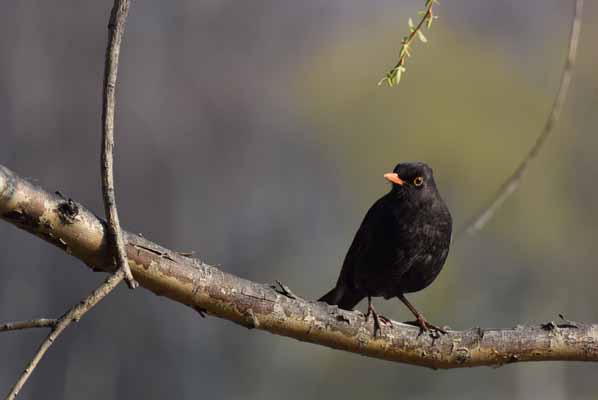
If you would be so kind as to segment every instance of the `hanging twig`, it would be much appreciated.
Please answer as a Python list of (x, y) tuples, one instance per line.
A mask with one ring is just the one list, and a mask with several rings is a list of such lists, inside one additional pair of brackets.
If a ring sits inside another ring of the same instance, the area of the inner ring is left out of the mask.
[(518, 188), (523, 175), (527, 172), (531, 162), (539, 153), (548, 138), (560, 116), (564, 104), (566, 100), (570, 84), (575, 63), (580, 33), (583, 7), (583, 0), (576, 0), (574, 17), (572, 21), (567, 58), (562, 72), (560, 84), (556, 97), (543, 129), (533, 146), (514, 172), (501, 186), (488, 205), (470, 219), (470, 221), (457, 231), (457, 237), (466, 234), (472, 235), (483, 228), (501, 206)]
[(138, 286), (133, 277), (129, 267), (127, 258), (118, 215), (115, 197), (113, 162), (114, 132), (115, 100), (115, 95), (120, 49), (129, 7), (129, 0), (115, 0), (112, 10), (108, 27), (109, 33), (106, 53), (103, 89), (102, 124), (102, 145), (101, 166), (103, 199), (110, 233), (109, 237), (113, 245), (115, 262), (118, 268), (123, 270), (127, 284), (132, 289)]
[(434, 4), (438, 4), (438, 0), (425, 0), (425, 9), (419, 12), (422, 17), (416, 26), (410, 17), (409, 21), (408, 21), (410, 33), (402, 39), (400, 48), (398, 61), (395, 65), (378, 83), (379, 86), (386, 82), (391, 87), (399, 84), (403, 73), (406, 71), (405, 63), (407, 58), (411, 56), (411, 46), (415, 36), (418, 36), (421, 41), (425, 43), (427, 39), (421, 30), (425, 24), (428, 29), (430, 29), (433, 21), (438, 18), (433, 11)]
[(78, 304), (69, 310), (66, 314), (56, 321), (54, 320), (45, 320), (48, 321), (55, 321), (55, 325), (48, 336), (39, 347), (36, 353), (6, 397), (6, 400), (11, 400), (15, 399), (45, 354), (62, 332), (73, 322), (77, 322), (92, 308), (107, 295), (123, 280), (124, 274), (123, 270), (119, 270), (109, 277), (100, 287), (95, 290), (86, 298)]

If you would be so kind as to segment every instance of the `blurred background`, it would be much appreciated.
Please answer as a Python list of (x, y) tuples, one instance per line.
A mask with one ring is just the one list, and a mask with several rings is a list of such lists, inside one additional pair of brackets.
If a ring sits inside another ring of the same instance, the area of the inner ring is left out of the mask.
[[(147, 0), (132, 3), (121, 57), (116, 128), (117, 197), (123, 226), (178, 251), (196, 251), (200, 258), (229, 272), (260, 282), (283, 281), (302, 297), (316, 299), (333, 286), (349, 243), (369, 206), (389, 188), (381, 176), (400, 161), (428, 161), (458, 227), (485, 202), (526, 153), (542, 127), (557, 89), (568, 42), (573, 0), (446, 1), (435, 8), (440, 18), (427, 34), (428, 44), (417, 43), (399, 88), (380, 88), (376, 84), (394, 62), (410, 16), (415, 18), (423, 1), (311, 1)], [(123, 285), (57, 341), (28, 383), (21, 398), (46, 399), (171, 398), (262, 399), (377, 398), (596, 399), (596, 390), (586, 383), (597, 375), (595, 364), (545, 363), (465, 370), (437, 371), (380, 361), (243, 328), (216, 318), (201, 319), (195, 311), (142, 290), (131, 293)], [(480, 235), (455, 241), (444, 271), (430, 288), (410, 298), (435, 323), (457, 329), (503, 327), (556, 320), (558, 312), (573, 320), (598, 322), (594, 236), (598, 233), (597, 145), (598, 51), (593, 39), (598, 35), (598, 3), (587, 0), (575, 78), (562, 117), (550, 141), (515, 194)], [(108, 17), (112, 2), (46, 1), (4, 1), (0, 18), (0, 115), (1, 127), (0, 163), (51, 191), (58, 190), (103, 216), (99, 174), (101, 84)], [(104, 280), (66, 254), (6, 223), (0, 223), (0, 322), (58, 316)], [(0, 335), (0, 392), (7, 392), (47, 332), (39, 330)], [(398, 321), (412, 317), (399, 301), (376, 301), (380, 311)]]

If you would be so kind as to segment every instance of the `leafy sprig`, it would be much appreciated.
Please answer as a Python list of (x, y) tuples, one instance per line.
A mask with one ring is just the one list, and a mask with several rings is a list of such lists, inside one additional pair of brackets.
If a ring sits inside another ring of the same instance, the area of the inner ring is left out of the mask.
[(438, 18), (433, 12), (434, 5), (438, 4), (438, 0), (425, 0), (425, 9), (417, 13), (422, 16), (417, 25), (414, 25), (413, 20), (410, 18), (408, 22), (410, 33), (402, 39), (399, 54), (399, 59), (395, 66), (380, 80), (378, 84), (379, 86), (386, 83), (391, 87), (399, 84), (403, 73), (406, 71), (405, 63), (407, 58), (411, 56), (411, 49), (413, 40), (417, 36), (422, 42), (427, 43), (427, 39), (423, 34), (422, 29), (424, 25), (429, 29), (430, 29), (434, 20)]

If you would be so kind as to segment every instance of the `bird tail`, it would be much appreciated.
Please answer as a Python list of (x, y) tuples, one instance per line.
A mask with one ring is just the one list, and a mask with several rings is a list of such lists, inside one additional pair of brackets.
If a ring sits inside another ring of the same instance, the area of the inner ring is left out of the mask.
[(325, 302), (331, 305), (336, 305), (340, 308), (347, 310), (352, 310), (365, 296), (361, 295), (356, 291), (351, 290), (342, 285), (338, 285), (331, 290), (317, 301)]

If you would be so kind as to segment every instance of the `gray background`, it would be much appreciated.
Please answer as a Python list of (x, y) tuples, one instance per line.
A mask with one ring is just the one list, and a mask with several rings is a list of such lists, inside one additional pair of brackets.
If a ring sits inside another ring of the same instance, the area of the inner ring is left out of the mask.
[[(305, 298), (316, 298), (332, 287), (349, 243), (367, 208), (389, 188), (380, 176), (399, 161), (423, 160), (435, 167), (436, 178), (458, 226), (485, 201), (526, 152), (543, 124), (554, 95), (566, 48), (572, 5), (570, 1), (446, 1), (436, 8), (441, 18), (427, 35), (429, 43), (416, 45), (399, 89), (380, 88), (375, 85), (394, 60), (407, 23), (424, 1), (278, 1), (134, 1), (123, 46), (118, 91), (116, 166), (117, 197), (123, 226), (173, 249), (191, 251), (232, 273), (261, 282), (283, 281)], [(596, 398), (595, 365), (568, 363), (514, 365), (496, 369), (433, 371), (370, 359), (246, 329), (217, 318), (200, 319), (195, 311), (138, 289), (134, 294), (121, 287), (57, 341), (22, 393), (24, 399), (190, 398), (248, 399), (387, 398), (400, 399)], [(595, 254), (598, 191), (595, 186), (598, 115), (598, 56), (595, 44), (598, 4), (588, 0), (577, 70), (570, 97), (553, 138), (530, 171), (521, 188), (480, 236), (455, 242), (445, 270), (430, 288), (410, 298), (432, 321), (455, 328), (511, 326), (549, 321), (563, 313), (572, 320), (598, 321)], [(107, 22), (111, 1), (3, 1), (0, 17), (0, 163), (50, 190), (58, 190), (102, 214), (99, 171), (101, 85)], [(104, 279), (55, 248), (7, 224), (0, 223), (0, 321), (58, 316)], [(45, 334), (40, 330), (0, 335), (0, 391), (7, 392)], [(378, 301), (381, 311), (402, 321), (411, 317), (399, 301)]]

